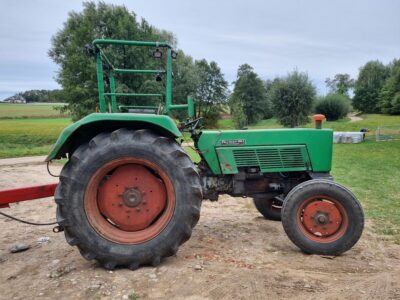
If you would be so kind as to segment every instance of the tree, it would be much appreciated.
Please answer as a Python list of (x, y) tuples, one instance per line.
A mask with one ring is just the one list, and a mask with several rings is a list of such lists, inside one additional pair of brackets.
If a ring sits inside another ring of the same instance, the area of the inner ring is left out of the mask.
[(58, 89), (54, 89), (56, 90), (27, 90), (27, 91), (15, 94), (13, 97), (19, 96), (25, 99), (27, 103), (34, 102), (47, 102), (51, 103), (58, 102), (65, 102), (64, 99), (63, 91)]
[(349, 96), (349, 91), (354, 88), (354, 79), (351, 78), (349, 74), (343, 73), (345, 74), (335, 74), (334, 79), (326, 78), (325, 82), (327, 86), (330, 90), (330, 93), (335, 94), (339, 94), (347, 96)]
[(380, 93), (385, 81), (388, 76), (389, 72), (388, 68), (378, 61), (370, 61), (365, 64), (360, 70), (358, 77), (355, 83), (355, 87), (353, 101), (353, 107), (358, 110), (362, 112), (369, 113), (380, 113), (379, 99)]
[(254, 71), (252, 67), (247, 64), (242, 64), (238, 69), (234, 89), (230, 99), (230, 106), (236, 128), (241, 128), (246, 125), (255, 123), (266, 117), (271, 117), (271, 106), (266, 96), (266, 89), (263, 82)]
[(226, 103), (227, 99), (227, 83), (217, 63), (213, 61), (209, 63), (204, 59), (195, 61), (197, 80), (195, 91), (195, 101), (197, 108), (197, 117), (202, 116), (204, 119), (204, 125), (207, 127), (214, 127), (219, 117), (219, 113), (221, 112), (221, 104)]
[(316, 93), (316, 89), (310, 81), (306, 73), (301, 73), (296, 70), (289, 74), (286, 78), (276, 79), (273, 84), (268, 94), (268, 96), (273, 105), (274, 111), (279, 123), (287, 127), (295, 127), (308, 122), (308, 117), (311, 112)]
[[(134, 40), (149, 40), (158, 41), (165, 40), (173, 44), (177, 42), (171, 33), (157, 29), (150, 25), (144, 20), (138, 21), (135, 14), (128, 11), (126, 7), (111, 5), (104, 3), (85, 2), (83, 12), (71, 12), (63, 27), (52, 39), (52, 46), (48, 54), (60, 68), (57, 77), (57, 82), (64, 88), (64, 98), (68, 103), (68, 108), (72, 113), (74, 119), (78, 119), (95, 110), (98, 103), (97, 83), (95, 62), (93, 58), (87, 56), (83, 47), (97, 38)], [(127, 47), (108, 47), (114, 51), (110, 56), (115, 66), (123, 68), (141, 68), (155, 69), (160, 60), (156, 60), (148, 55), (148, 49), (135, 49)], [(149, 87), (153, 90), (162, 90), (162, 83), (158, 82), (156, 86), (149, 77), (136, 75), (128, 76), (116, 74), (117, 92), (142, 92), (144, 87)], [(136, 104), (136, 99), (118, 98), (118, 102)], [(147, 99), (153, 104), (160, 99)]]
[(192, 57), (184, 54), (182, 50), (177, 51), (177, 58), (173, 65), (173, 102), (179, 104), (187, 104), (187, 96), (194, 96), (197, 87), (198, 81), (197, 75), (196, 73), (197, 71)]
[(380, 108), (383, 113), (392, 114), (400, 114), (400, 60), (394, 60), (389, 66), (390, 74), (383, 86), (379, 96), (380, 100), (379, 104)]

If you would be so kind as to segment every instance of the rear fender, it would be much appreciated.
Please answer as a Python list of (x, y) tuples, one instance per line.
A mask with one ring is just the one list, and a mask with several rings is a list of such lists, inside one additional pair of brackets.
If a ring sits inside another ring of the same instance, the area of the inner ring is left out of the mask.
[(150, 129), (161, 135), (173, 138), (178, 138), (182, 136), (175, 123), (170, 117), (163, 115), (137, 114), (120, 113), (93, 113), (70, 125), (63, 130), (46, 159), (46, 161), (50, 161), (54, 159), (58, 159), (69, 156), (82, 144), (87, 142), (101, 132), (109, 132), (120, 128), (143, 129)]

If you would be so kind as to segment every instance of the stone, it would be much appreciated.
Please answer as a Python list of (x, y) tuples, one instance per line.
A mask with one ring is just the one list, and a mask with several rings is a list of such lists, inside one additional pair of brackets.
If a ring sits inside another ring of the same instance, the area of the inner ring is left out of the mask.
[(101, 288), (102, 286), (102, 284), (100, 283), (95, 283), (89, 286), (90, 291), (91, 290), (96, 290)]
[(16, 253), (25, 251), (29, 249), (30, 249), (30, 245), (25, 244), (21, 243), (20, 244), (16, 244), (10, 247), (10, 252), (12, 253)]
[(65, 266), (63, 267), (61, 266), (51, 272), (48, 276), (50, 278), (58, 278), (69, 273), (74, 270), (76, 270), (77, 269), (73, 266)]
[(46, 244), (49, 242), (50, 242), (50, 237), (44, 236), (37, 239), (37, 244), (41, 245)]

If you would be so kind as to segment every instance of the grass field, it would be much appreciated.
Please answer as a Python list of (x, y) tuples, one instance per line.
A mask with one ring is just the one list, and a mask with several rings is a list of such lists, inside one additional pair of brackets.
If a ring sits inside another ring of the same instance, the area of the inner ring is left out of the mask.
[[(391, 235), (400, 244), (400, 190), (399, 186), (400, 170), (400, 141), (376, 142), (371, 140), (360, 144), (334, 144), (333, 168), (332, 173), (336, 181), (350, 188), (357, 196), (364, 206), (367, 218), (372, 219), (377, 232)], [(0, 158), (33, 155), (43, 155), (47, 154), (63, 128), (72, 122), (69, 118), (54, 117), (52, 109), (46, 106), (37, 108), (28, 106), (29, 112), (22, 112), (24, 104), (17, 107), (0, 104), (0, 130)], [(364, 119), (357, 122), (352, 122), (348, 119), (332, 122), (325, 122), (323, 127), (328, 127), (338, 131), (357, 131), (361, 128), (368, 128), (373, 131), (377, 126), (400, 124), (400, 116), (388, 116), (368, 114), (360, 116)], [(248, 128), (277, 128), (281, 127), (275, 119), (264, 120)], [(219, 122), (219, 127), (228, 129), (232, 128), (232, 120), (224, 119)], [(198, 156), (193, 149), (186, 147), (186, 151), (198, 162)], [(305, 127), (313, 127), (312, 122)]]
[(68, 116), (62, 115), (58, 110), (53, 109), (61, 104), (16, 104), (0, 103), (0, 158), (37, 155), (43, 155), (47, 154), (63, 128), (67, 126), (71, 122)]
[(62, 129), (66, 127), (72, 121), (68, 118), (34, 118), (30, 119), (0, 119), (0, 158), (37, 155), (44, 155), (48, 153), (52, 145), (56, 140)]
[(62, 104), (20, 104), (0, 103), (0, 119), (21, 118), (46, 118), (53, 117), (51, 118), (67, 117), (67, 115), (60, 114), (60, 112), (54, 108), (62, 106)]
[(375, 221), (374, 224), (376, 230), (381, 233), (393, 235), (397, 243), (400, 243), (400, 187), (399, 183), (400, 173), (400, 141), (377, 142), (373, 141), (367, 141), (360, 144), (334, 144), (333, 168), (332, 173), (336, 181), (351, 189), (361, 201), (365, 210), (367, 218), (371, 218)]

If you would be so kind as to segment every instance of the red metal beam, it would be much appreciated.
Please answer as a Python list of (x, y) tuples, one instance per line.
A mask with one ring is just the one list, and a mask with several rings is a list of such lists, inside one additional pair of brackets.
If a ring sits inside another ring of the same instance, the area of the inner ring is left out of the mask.
[(53, 183), (51, 184), (40, 185), (4, 190), (0, 190), (0, 208), (9, 207), (9, 204), (12, 203), (24, 201), (37, 199), (49, 197), (53, 196), (58, 183)]

